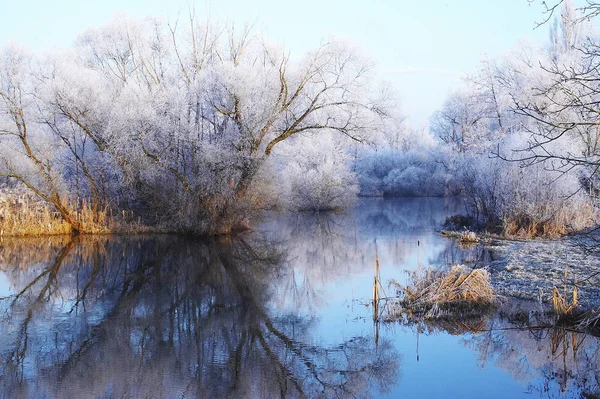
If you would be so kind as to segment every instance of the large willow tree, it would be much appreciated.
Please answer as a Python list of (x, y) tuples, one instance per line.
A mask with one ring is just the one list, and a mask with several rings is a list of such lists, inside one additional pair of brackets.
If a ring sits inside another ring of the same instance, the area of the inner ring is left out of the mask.
[(176, 230), (216, 233), (227, 232), (240, 226), (265, 194), (253, 188), (269, 180), (268, 174), (262, 173), (258, 183), (259, 171), (282, 142), (294, 136), (336, 132), (357, 141), (364, 141), (378, 128), (385, 111), (371, 84), (371, 65), (351, 47), (335, 42), (326, 42), (302, 58), (293, 58), (286, 49), (271, 44), (246, 29), (240, 30), (197, 21), (192, 15), (188, 21), (170, 24), (155, 20), (136, 21), (116, 20), (108, 26), (86, 32), (69, 52), (47, 58), (27, 56), (13, 50), (4, 50), (0, 67), (0, 124), (2, 131), (0, 138), (0, 174), (18, 179), (42, 198), (52, 204), (76, 231), (87, 231), (73, 216), (84, 201), (95, 210), (127, 207), (142, 211), (151, 222)]

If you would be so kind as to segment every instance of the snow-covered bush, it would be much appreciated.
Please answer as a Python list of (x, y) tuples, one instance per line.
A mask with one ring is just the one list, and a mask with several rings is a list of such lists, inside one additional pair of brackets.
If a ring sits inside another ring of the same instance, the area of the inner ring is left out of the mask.
[[(487, 154), (470, 154), (462, 157), (456, 163), (455, 177), (462, 188), (470, 211), (479, 223), (492, 230), (497, 230), (512, 236), (558, 236), (588, 227), (598, 222), (592, 200), (585, 190), (581, 190), (581, 178), (584, 168), (573, 168), (566, 172), (555, 168), (551, 161), (528, 163), (507, 160)], [(506, 137), (499, 145), (499, 155), (507, 159), (514, 149), (523, 148), (523, 144), (528, 140), (528, 134), (517, 134)]]
[(318, 138), (311, 137), (303, 138), (286, 147), (279, 158), (291, 157), (291, 161), (284, 163), (279, 178), (280, 206), (287, 209), (306, 210), (336, 210), (350, 207), (355, 203), (359, 189), (358, 180), (355, 173), (350, 170), (351, 159), (341, 142), (329, 133)]
[(446, 182), (449, 177), (441, 161), (434, 151), (423, 149), (409, 151), (384, 150), (376, 151), (363, 151), (355, 162), (355, 168), (360, 184), (360, 194), (364, 196), (443, 196), (446, 192)]

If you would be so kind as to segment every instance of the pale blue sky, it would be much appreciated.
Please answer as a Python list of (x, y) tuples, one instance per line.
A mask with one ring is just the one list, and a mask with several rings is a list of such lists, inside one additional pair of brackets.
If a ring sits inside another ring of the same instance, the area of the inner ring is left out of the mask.
[(69, 46), (88, 27), (104, 24), (119, 12), (136, 17), (155, 16), (175, 19), (179, 12), (185, 14), (192, 3), (200, 17), (210, 11), (213, 19), (254, 23), (257, 30), (263, 31), (268, 39), (282, 42), (295, 54), (314, 48), (324, 39), (332, 36), (355, 42), (376, 62), (380, 76), (391, 83), (401, 95), (403, 109), (414, 125), (425, 125), (432, 111), (440, 107), (448, 91), (460, 83), (460, 77), (474, 70), (484, 54), (493, 57), (506, 52), (520, 40), (528, 37), (532, 40), (543, 41), (547, 38), (547, 26), (534, 30), (534, 23), (542, 18), (540, 2), (529, 5), (528, 0), (431, 0), (427, 1), (385, 0), (360, 1), (354, 0), (305, 0), (293, 2), (278, 0), (231, 0), (190, 2), (189, 0), (6, 0), (0, 7), (0, 45), (11, 43), (23, 44), (35, 51)]

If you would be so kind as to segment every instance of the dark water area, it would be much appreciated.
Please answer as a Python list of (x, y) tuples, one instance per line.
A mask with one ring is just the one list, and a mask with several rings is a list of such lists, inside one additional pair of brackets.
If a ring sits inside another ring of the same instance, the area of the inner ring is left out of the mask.
[(552, 328), (533, 328), (538, 303), (507, 302), (491, 317), (454, 323), (374, 323), (370, 306), (375, 258), (379, 257), (382, 281), (405, 279), (405, 270), (414, 270), (419, 263), (444, 268), (455, 262), (478, 266), (497, 261), (493, 253), (476, 248), (460, 248), (455, 242), (441, 237), (438, 231), (446, 216), (456, 212), (456, 204), (440, 199), (364, 200), (352, 211), (340, 214), (271, 215), (256, 230), (236, 236), (204, 240), (165, 235), (156, 236), (4, 239), (0, 245), (0, 398), (272, 398), (283, 397), (526, 398), (597, 397), (600, 393), (600, 341), (594, 337)]

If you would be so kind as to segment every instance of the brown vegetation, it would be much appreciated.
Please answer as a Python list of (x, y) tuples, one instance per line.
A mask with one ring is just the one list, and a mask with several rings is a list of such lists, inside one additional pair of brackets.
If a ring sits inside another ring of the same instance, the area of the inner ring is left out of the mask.
[[(484, 228), (486, 232), (496, 233), (507, 238), (527, 239), (540, 238), (558, 238), (573, 232), (580, 231), (597, 225), (600, 221), (597, 209), (590, 201), (576, 206), (565, 205), (561, 207), (539, 206), (533, 211), (528, 213), (509, 213), (502, 217), (487, 215), (490, 220)], [(463, 226), (466, 220), (473, 219), (467, 216), (456, 215), (446, 219), (444, 226), (450, 230), (442, 230), (441, 235), (446, 237), (459, 239), (462, 243), (478, 242), (479, 238), (471, 230), (457, 231), (461, 228), (465, 229), (469, 226)]]
[[(554, 287), (553, 292), (553, 304), (555, 312), (558, 317), (556, 323), (557, 326), (573, 331), (586, 333), (597, 336), (600, 336), (600, 313), (594, 310), (583, 311), (583, 310), (577, 307), (576, 303), (569, 304), (565, 296), (559, 292)], [(577, 293), (576, 288), (573, 293), (575, 300)]]
[(600, 336), (600, 313), (594, 310), (583, 310), (579, 305), (579, 294), (576, 282), (573, 285), (573, 290), (567, 289), (566, 272), (564, 286), (562, 291), (555, 286), (552, 289), (552, 301), (554, 313), (557, 316), (556, 325), (575, 331), (588, 333), (594, 335)]
[(477, 236), (475, 232), (467, 230), (462, 232), (442, 230), (440, 233), (443, 236), (449, 238), (453, 238), (457, 239), (460, 243), (466, 244), (477, 243), (481, 241)]
[[(100, 210), (94, 209), (92, 205), (84, 201), (77, 211), (73, 211), (73, 217), (77, 222), (78, 229), (67, 221), (51, 204), (37, 200), (34, 196), (20, 193), (11, 193), (6, 191), (0, 194), (0, 236), (37, 236), (71, 234), (83, 232), (89, 234), (132, 233), (149, 232), (149, 228), (143, 225), (139, 219), (135, 218), (131, 212), (121, 211), (116, 215), (105, 209)], [(77, 209), (76, 206), (69, 206), (73, 209)]]
[(398, 318), (405, 314), (412, 315), (417, 314), (421, 315), (426, 319), (452, 319), (457, 317), (461, 318), (473, 314), (480, 314), (497, 304), (498, 298), (491, 284), (488, 271), (484, 269), (471, 269), (458, 265), (453, 267), (448, 271), (441, 271), (430, 268), (422, 273), (414, 272), (409, 272), (410, 285), (403, 286), (394, 281), (390, 283), (396, 287), (400, 300), (390, 304), (388, 319)]
[(593, 226), (598, 223), (598, 213), (596, 208), (590, 203), (584, 205), (576, 208), (562, 207), (559, 212), (549, 213), (542, 211), (540, 213), (546, 215), (539, 217), (521, 214), (506, 217), (503, 222), (503, 232), (505, 236), (513, 238), (524, 238), (529, 239), (537, 237), (550, 238), (557, 238), (575, 231), (579, 231)]

